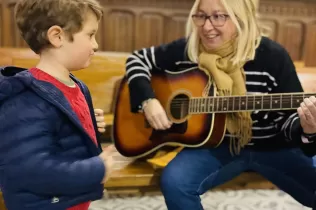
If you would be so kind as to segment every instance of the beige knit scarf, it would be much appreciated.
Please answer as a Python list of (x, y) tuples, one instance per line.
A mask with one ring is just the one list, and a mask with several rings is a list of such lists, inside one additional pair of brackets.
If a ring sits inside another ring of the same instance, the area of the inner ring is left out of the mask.
[[(199, 64), (199, 68), (209, 73), (217, 89), (217, 94), (221, 96), (230, 95), (245, 95), (246, 93), (245, 76), (243, 67), (245, 63), (233, 64), (231, 59), (234, 55), (235, 51), (235, 43), (233, 39), (223, 44), (220, 48), (213, 50), (206, 49), (200, 44)], [(236, 112), (232, 113), (227, 113), (227, 121), (226, 126), (228, 131), (233, 137), (230, 138), (230, 149), (231, 153), (239, 154), (241, 148), (250, 142), (252, 135), (252, 121), (251, 117), (250, 112)]]

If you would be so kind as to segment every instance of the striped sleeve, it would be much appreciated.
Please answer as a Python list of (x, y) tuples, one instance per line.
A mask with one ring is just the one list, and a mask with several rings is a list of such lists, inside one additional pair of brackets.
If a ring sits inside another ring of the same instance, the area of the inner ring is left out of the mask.
[(150, 98), (155, 98), (154, 92), (151, 86), (151, 80), (152, 72), (158, 70), (156, 63), (155, 56), (155, 50), (154, 46), (149, 48), (145, 48), (139, 51), (133, 52), (128, 58), (126, 62), (126, 72), (125, 74), (129, 88), (130, 97), (131, 105), (131, 112), (138, 112), (142, 107), (142, 102)]
[(285, 122), (282, 127), (282, 129), (281, 129), (284, 133), (285, 138), (289, 141), (300, 141), (300, 136), (302, 132), (302, 129), (300, 125), (300, 121), (297, 113), (293, 113), (293, 114), (289, 116), (289, 117)]
[(129, 87), (129, 91), (131, 104), (131, 112), (138, 112), (141, 108), (142, 102), (150, 98), (154, 98), (155, 96), (154, 91), (151, 86), (151, 80), (153, 72), (159, 71), (170, 70), (172, 71), (176, 62), (183, 59), (186, 44), (185, 39), (179, 39), (170, 43), (154, 47), (154, 46), (135, 51), (127, 58), (126, 65), (126, 71), (125, 75)]
[[(295, 66), (290, 56), (287, 51), (283, 48), (283, 63), (280, 67), (280, 71), (277, 73), (276, 78), (278, 85), (273, 92), (276, 93), (288, 93), (303, 92), (303, 89), (299, 80), (298, 76), (296, 72)], [(300, 141), (300, 138), (302, 131), (298, 114), (296, 109), (292, 109), (294, 110), (290, 110), (282, 111), (285, 113), (284, 118), (282, 121), (281, 132), (283, 132), (284, 136), (287, 141), (294, 142)]]
[[(294, 64), (286, 50), (279, 45), (275, 45), (269, 49), (269, 56), (264, 55), (264, 64), (261, 71), (245, 71), (246, 77), (247, 78), (246, 85), (248, 94), (262, 94), (285, 93), (303, 92), (303, 90), (297, 75)], [(296, 108), (295, 107), (291, 110), (284, 110), (256, 111), (252, 113), (253, 125), (252, 129), (253, 137), (253, 141), (250, 143), (260, 144), (269, 140), (273, 141), (273, 144), (278, 145), (284, 145), (284, 143), (295, 144), (299, 141), (302, 131)], [(275, 57), (277, 62), (272, 62)]]
[(126, 64), (126, 75), (128, 79), (127, 78), (128, 85), (134, 79), (140, 78), (144, 78), (148, 80), (150, 80), (151, 76), (151, 72), (157, 69), (155, 57), (155, 49), (153, 46), (147, 49), (145, 48), (139, 51), (136, 51), (128, 57)]

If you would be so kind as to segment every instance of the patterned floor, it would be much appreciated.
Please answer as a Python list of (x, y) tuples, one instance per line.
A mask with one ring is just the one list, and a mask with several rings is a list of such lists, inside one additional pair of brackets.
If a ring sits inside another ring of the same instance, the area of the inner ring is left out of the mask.
[[(304, 207), (297, 202), (290, 196), (278, 190), (243, 190), (241, 191), (211, 191), (202, 196), (202, 202), (205, 210), (311, 210), (310, 208)], [(162, 196), (158, 195), (152, 196), (146, 195), (144, 196), (117, 196), (94, 202), (92, 204), (89, 210), (167, 210)]]

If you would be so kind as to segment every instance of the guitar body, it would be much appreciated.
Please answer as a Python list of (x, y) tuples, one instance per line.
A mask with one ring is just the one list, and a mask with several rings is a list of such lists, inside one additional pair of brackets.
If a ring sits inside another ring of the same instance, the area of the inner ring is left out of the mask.
[[(122, 79), (116, 98), (112, 136), (114, 143), (118, 151), (124, 156), (137, 158), (146, 156), (165, 145), (175, 146), (196, 147), (215, 147), (219, 145), (223, 139), (226, 128), (226, 116), (224, 113), (210, 114), (190, 114), (188, 111), (188, 103), (183, 103), (192, 97), (203, 97), (203, 93), (208, 84), (209, 76), (205, 73), (197, 68), (192, 70), (175, 73), (153, 73), (151, 80), (152, 86), (156, 97), (165, 109), (169, 118), (174, 123), (170, 129), (163, 131), (155, 130), (151, 128), (145, 118), (144, 114), (140, 113), (132, 113), (130, 107), (130, 99), (129, 90), (126, 78)], [(214, 96), (216, 90), (212, 85), (207, 92), (207, 96)]]

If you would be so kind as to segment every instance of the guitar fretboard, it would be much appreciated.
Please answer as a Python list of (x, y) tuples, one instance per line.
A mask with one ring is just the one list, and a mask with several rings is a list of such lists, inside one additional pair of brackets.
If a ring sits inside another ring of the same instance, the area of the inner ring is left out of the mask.
[(316, 96), (316, 93), (295, 93), (291, 94), (275, 94), (257, 95), (235, 96), (225, 96), (211, 97), (191, 98), (189, 102), (189, 113), (200, 113), (223, 112), (236, 112), (243, 111), (266, 110), (282, 110), (297, 109), (300, 105), (303, 100), (311, 96)]

